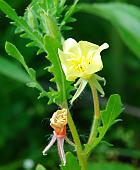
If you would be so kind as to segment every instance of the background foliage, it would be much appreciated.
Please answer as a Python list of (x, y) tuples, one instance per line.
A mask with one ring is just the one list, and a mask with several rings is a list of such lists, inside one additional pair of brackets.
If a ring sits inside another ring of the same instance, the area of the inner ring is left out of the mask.
[[(85, 40), (93, 42), (97, 44), (101, 44), (104, 42), (110, 43), (110, 47), (104, 55), (103, 59), (104, 65), (104, 69), (99, 73), (107, 79), (107, 84), (105, 87), (106, 99), (113, 93), (118, 93), (122, 96), (122, 100), (125, 105), (125, 109), (124, 113), (121, 117), (123, 121), (114, 126), (107, 134), (105, 140), (114, 145), (114, 147), (110, 146), (104, 142), (99, 145), (91, 159), (91, 164), (89, 169), (93, 168), (97, 170), (107, 169), (116, 170), (114, 168), (128, 170), (138, 169), (140, 161), (140, 148), (139, 141), (140, 137), (139, 132), (140, 102), (139, 98), (140, 94), (140, 81), (139, 77), (140, 71), (140, 53), (139, 49), (140, 43), (140, 4), (139, 0), (129, 1), (131, 0), (121, 0), (116, 2), (126, 3), (137, 6), (133, 7), (123, 4), (112, 4), (117, 1), (101, 0), (81, 0), (80, 3), (99, 3), (93, 6), (82, 4), (78, 6), (77, 12), (75, 15), (77, 22), (70, 24), (74, 29), (64, 34), (65, 38), (70, 37), (76, 38), (78, 40)], [(1, 17), (0, 22), (1, 27), (0, 32), (1, 41), (0, 46), (0, 97), (0, 130), (1, 134), (0, 141), (0, 149), (1, 153), (0, 160), (0, 170), (6, 170), (35, 169), (30, 167), (31, 165), (39, 163), (43, 164), (49, 169), (57, 170), (59, 165), (55, 163), (60, 161), (57, 156), (55, 147), (50, 150), (47, 157), (43, 157), (41, 153), (51, 134), (51, 130), (49, 126), (49, 119), (52, 112), (56, 110), (56, 106), (54, 105), (48, 106), (46, 99), (42, 98), (38, 100), (38, 93), (36, 90), (26, 87), (24, 83), (28, 81), (28, 77), (19, 63), (7, 55), (4, 48), (5, 41), (9, 41), (15, 44), (25, 57), (29, 66), (37, 70), (37, 78), (47, 90), (49, 81), (52, 75), (43, 69), (48, 63), (43, 54), (36, 56), (36, 48), (32, 47), (26, 49), (27, 40), (19, 38), (18, 34), (14, 34), (14, 26), (9, 24), (9, 19), (5, 18), (4, 14), (0, 13)], [(77, 126), (81, 135), (81, 139), (83, 142), (87, 139), (88, 129), (92, 114), (91, 101), (92, 100), (87, 86), (84, 96), (87, 95), (84, 99), (81, 95), (80, 100), (76, 102), (73, 108), (74, 118)], [(14, 8), (15, 8), (19, 15), (23, 15), (25, 9), (30, 1), (6, 1)], [(101, 104), (103, 108), (106, 102), (106, 100), (101, 99)], [(66, 146), (65, 151), (73, 149)], [(92, 164), (93, 160), (98, 163)], [(108, 1), (113, 3), (108, 5)], [(112, 163), (107, 164), (112, 160)], [(84, 121), (85, 126), (82, 125)], [(124, 166), (123, 164), (130, 164)]]

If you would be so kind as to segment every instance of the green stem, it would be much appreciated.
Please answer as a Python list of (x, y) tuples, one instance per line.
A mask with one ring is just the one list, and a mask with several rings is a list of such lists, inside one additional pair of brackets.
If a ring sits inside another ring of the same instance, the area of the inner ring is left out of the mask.
[(97, 90), (92, 81), (93, 80), (89, 80), (89, 84), (92, 92), (94, 107), (94, 119), (93, 121), (91, 130), (90, 135), (88, 141), (87, 145), (88, 144), (89, 145), (93, 145), (95, 139), (97, 136), (98, 132), (97, 128), (98, 130), (99, 123), (100, 113), (99, 102)]
[(76, 146), (77, 158), (78, 156), (79, 163), (81, 167), (81, 170), (87, 170), (86, 165), (87, 165), (85, 157), (83, 154), (82, 146), (81, 143), (77, 130), (73, 120), (70, 112), (68, 108), (67, 103), (66, 104), (65, 102), (64, 107), (67, 108), (68, 112), (68, 123), (73, 139)]

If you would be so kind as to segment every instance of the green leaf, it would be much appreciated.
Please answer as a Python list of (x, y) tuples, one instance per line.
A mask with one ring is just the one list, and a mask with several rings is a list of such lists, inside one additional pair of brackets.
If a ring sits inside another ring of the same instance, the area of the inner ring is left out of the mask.
[(20, 29), (18, 30), (22, 30), (22, 32), (25, 31), (25, 33), (23, 35), (25, 36), (22, 36), (30, 39), (34, 41), (36, 45), (37, 46), (41, 48), (42, 49), (44, 49), (44, 46), (42, 42), (43, 42), (42, 37), (41, 33), (40, 35), (38, 31), (33, 31), (27, 23), (22, 17), (18, 17), (18, 16), (15, 11), (14, 8), (13, 10), (9, 4), (2, 0), (0, 0), (0, 10), (2, 10), (8, 17), (9, 18), (14, 21), (14, 24)]
[(132, 165), (128, 164), (124, 164), (117, 162), (100, 162), (96, 163), (90, 164), (88, 170), (94, 170), (92, 169), (97, 170), (119, 170), (117, 169), (124, 170), (136, 170)]
[(0, 74), (2, 74), (10, 78), (14, 79), (23, 83), (26, 83), (32, 80), (30, 78), (25, 72), (25, 71), (16, 64), (10, 61), (9, 60), (2, 57), (0, 57)]
[(16, 46), (8, 42), (6, 42), (5, 48), (7, 53), (11, 56), (18, 60), (23, 66), (27, 72), (31, 79), (31, 81), (27, 83), (28, 86), (34, 88), (38, 89), (40, 92), (39, 98), (41, 97), (48, 96), (47, 92), (45, 91), (37, 81), (36, 78), (36, 72), (33, 68), (29, 68), (26, 63), (23, 56), (22, 55), (16, 47)]
[(92, 4), (79, 4), (78, 9), (80, 11), (85, 12), (90, 14), (94, 14), (103, 18), (111, 22), (116, 29), (120, 35), (125, 44), (139, 57), (140, 57), (140, 49), (139, 51), (140, 43), (140, 20), (140, 9), (137, 7), (136, 6), (124, 3), (105, 3), (95, 4), (95, 2), (92, 6)]
[(35, 170), (46, 170), (46, 168), (40, 164), (38, 164)]
[(61, 170), (81, 170), (81, 169), (76, 158), (75, 157), (72, 153), (68, 152), (66, 155), (66, 159), (67, 161), (65, 166), (63, 165), (61, 166)]
[(116, 119), (120, 114), (122, 111), (123, 110), (120, 96), (117, 94), (113, 94), (115, 95), (111, 95), (108, 101), (106, 108), (106, 110), (102, 111), (101, 112), (101, 118), (103, 125), (103, 127), (107, 130), (110, 126), (114, 124)]
[(60, 30), (70, 30), (71, 27), (65, 26), (67, 24), (65, 23), (74, 22), (77, 21), (73, 18), (72, 17), (73, 13), (75, 12), (76, 6), (79, 0), (74, 0), (74, 2), (66, 12), (64, 17), (60, 25)]
[(117, 94), (113, 94), (115, 95), (111, 95), (109, 99), (105, 110), (101, 111), (101, 115), (102, 127), (101, 125), (98, 129), (99, 136), (96, 138), (95, 139), (91, 145), (87, 144), (85, 145), (86, 147), (86, 152), (88, 153), (95, 147), (96, 147), (103, 138), (109, 128), (115, 123), (116, 123), (117, 120), (116, 119), (120, 114), (123, 110), (120, 96)]
[(27, 71), (28, 70), (27, 66), (23, 57), (16, 47), (16, 46), (9, 42), (6, 42), (5, 47), (5, 51), (6, 49), (7, 54), (13, 57), (19, 61), (24, 67), (26, 70)]
[(5, 1), (1, 0), (0, 1), (0, 9), (12, 20), (17, 21), (18, 19), (18, 17), (14, 9), (11, 8)]
[(62, 68), (58, 54), (58, 48), (61, 48), (61, 46), (59, 42), (57, 40), (50, 36), (46, 35), (44, 38), (45, 49), (47, 50), (48, 54), (47, 58), (51, 63), (52, 64), (48, 69), (52, 74), (53, 72), (55, 82), (56, 82), (58, 92), (53, 90), (52, 89), (49, 93), (50, 100), (49, 103), (54, 102), (58, 104), (59, 105), (66, 101), (69, 97), (69, 92), (72, 89), (70, 85), (70, 82), (66, 81), (66, 79), (63, 71)]

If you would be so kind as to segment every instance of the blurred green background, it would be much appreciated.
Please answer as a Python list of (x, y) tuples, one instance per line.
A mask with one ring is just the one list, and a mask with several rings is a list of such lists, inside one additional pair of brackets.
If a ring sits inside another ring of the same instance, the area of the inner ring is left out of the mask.
[[(27, 40), (21, 39), (18, 35), (14, 34), (15, 27), (9, 24), (10, 20), (5, 17), (3, 13), (0, 13), (0, 95), (0, 170), (29, 170), (34, 169), (34, 165), (41, 163), (46, 166), (50, 170), (57, 170), (59, 166), (59, 159), (57, 154), (56, 146), (51, 149), (46, 157), (42, 157), (42, 150), (49, 141), (52, 130), (49, 126), (49, 119), (57, 107), (54, 105), (48, 106), (46, 98), (37, 100), (38, 93), (36, 90), (26, 87), (22, 78), (24, 76), (22, 68), (18, 62), (8, 56), (7, 55), (4, 48), (5, 41), (9, 41), (15, 44), (19, 50), (23, 53), (28, 64), (30, 66), (37, 70), (37, 76), (42, 85), (47, 89), (49, 85), (49, 80), (52, 75), (45, 70), (42, 69), (50, 64), (43, 55), (36, 56), (36, 48), (27, 48), (25, 47)], [(140, 98), (140, 60), (126, 45), (122, 40), (119, 34), (113, 26), (107, 21), (96, 16), (79, 12), (81, 13), (74, 14), (78, 21), (72, 24), (73, 30), (65, 33), (65, 38), (71, 37), (80, 40), (86, 40), (100, 45), (106, 41), (111, 47), (103, 53), (102, 57), (104, 65), (104, 69), (98, 74), (105, 77), (107, 83), (104, 89), (106, 94), (105, 99), (100, 99), (103, 108), (109, 96), (114, 93), (120, 94), (125, 108), (124, 112), (120, 117), (123, 121), (113, 126), (105, 136), (105, 140), (114, 145), (115, 146), (108, 146), (104, 141), (99, 145), (90, 159), (89, 161), (102, 162), (104, 170), (109, 170), (107, 162), (109, 162), (112, 167), (120, 168), (119, 165), (113, 162), (119, 162), (125, 164), (129, 164), (125, 169), (140, 169)], [(92, 117), (92, 99), (88, 86), (85, 91), (75, 103), (72, 109), (74, 118), (82, 142), (86, 142), (90, 128)], [(25, 9), (30, 1), (6, 1), (14, 8), (15, 8), (19, 15), (23, 15)], [(140, 0), (122, 0), (118, 1), (112, 0), (82, 0), (79, 2), (86, 2), (90, 3), (99, 2), (126, 2), (140, 7)], [(66, 144), (65, 150), (68, 151), (68, 150), (72, 151), (72, 148)], [(98, 165), (93, 169), (98, 170), (102, 170)], [(71, 138), (69, 130), (67, 135)], [(112, 168), (110, 170), (116, 170)], [(1, 69), (3, 67), (6, 69)]]

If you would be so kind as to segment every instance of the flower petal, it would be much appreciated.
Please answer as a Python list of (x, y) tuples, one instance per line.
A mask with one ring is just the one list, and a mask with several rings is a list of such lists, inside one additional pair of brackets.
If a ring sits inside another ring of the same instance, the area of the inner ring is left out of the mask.
[(64, 53), (73, 53), (77, 56), (81, 55), (81, 51), (79, 47), (79, 45), (74, 39), (70, 38), (68, 38), (65, 42), (64, 40), (63, 49)]
[(66, 159), (64, 149), (64, 138), (61, 138), (57, 137), (57, 141), (58, 151), (61, 161), (65, 164), (64, 165), (66, 164)]
[(96, 50), (100, 47), (98, 45), (91, 43), (87, 41), (79, 41), (79, 45), (82, 52), (82, 56), (87, 56), (90, 51), (91, 50), (95, 52), (96, 52)]
[(100, 53), (102, 50), (109, 48), (109, 45), (106, 43), (102, 44), (99, 48)]
[(73, 54), (71, 53), (72, 54), (68, 53), (65, 53), (59, 49), (58, 48), (58, 52), (62, 67), (65, 74), (67, 80), (70, 81), (74, 81), (77, 77), (76, 73), (72, 67), (71, 62), (69, 59), (74, 58)]
[(92, 74), (97, 72), (101, 70), (102, 70), (103, 66), (103, 65), (100, 53), (101, 53), (101, 51), (108, 48), (110, 46), (106, 43), (102, 44), (99, 48), (99, 45), (97, 50), (96, 48), (96, 51), (92, 50), (94, 51), (90, 50), (91, 51), (87, 54), (89, 55), (88, 58), (90, 58), (90, 63), (87, 68), (86, 72), (88, 73), (86, 74)]
[(42, 153), (44, 154), (42, 155), (47, 155), (47, 151), (52, 147), (56, 140), (56, 135), (54, 134), (50, 142), (45, 148)]

